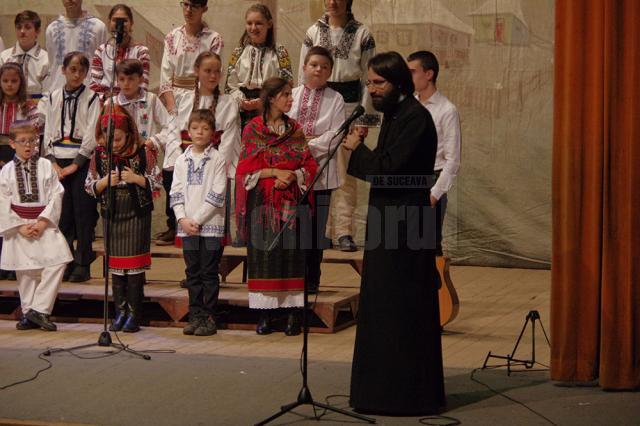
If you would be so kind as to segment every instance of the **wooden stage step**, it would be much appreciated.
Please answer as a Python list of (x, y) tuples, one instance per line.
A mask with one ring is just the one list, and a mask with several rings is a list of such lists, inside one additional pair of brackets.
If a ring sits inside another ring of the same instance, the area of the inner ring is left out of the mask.
[[(310, 299), (310, 331), (317, 333), (334, 333), (355, 323), (358, 307), (359, 289), (350, 287), (323, 287), (317, 296), (313, 295)], [(104, 289), (104, 280), (95, 278), (85, 283), (79, 284), (64, 282), (61, 286), (52, 316), (52, 321), (63, 322), (77, 322), (102, 323)], [(145, 287), (144, 317), (149, 326), (184, 326), (188, 318), (188, 294), (186, 289), (180, 289), (178, 281), (154, 281), (150, 280)], [(253, 330), (258, 319), (256, 311), (248, 308), (247, 285), (222, 283), (219, 296), (218, 320), (220, 328)], [(0, 319), (19, 319), (21, 313), (19, 295), (16, 281), (0, 281)], [(287, 316), (284, 313), (280, 326), (284, 328)], [(113, 312), (112, 302), (109, 311)]]

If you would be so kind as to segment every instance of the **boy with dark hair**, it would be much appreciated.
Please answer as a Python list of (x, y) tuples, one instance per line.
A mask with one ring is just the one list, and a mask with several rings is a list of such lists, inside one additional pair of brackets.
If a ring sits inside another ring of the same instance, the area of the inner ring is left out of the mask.
[(1, 256), (0, 267), (4, 269), (16, 270), (23, 317), (16, 325), (17, 330), (40, 328), (49, 331), (54, 331), (58, 328), (48, 319), (55, 301), (66, 263), (73, 259), (64, 238), (57, 226), (62, 209), (62, 199), (64, 190), (50, 161), (37, 156), (38, 135), (33, 125), (27, 121), (16, 121), (10, 127), (10, 145), (15, 151), (15, 158), (0, 170), (0, 231), (4, 240), (4, 249)]

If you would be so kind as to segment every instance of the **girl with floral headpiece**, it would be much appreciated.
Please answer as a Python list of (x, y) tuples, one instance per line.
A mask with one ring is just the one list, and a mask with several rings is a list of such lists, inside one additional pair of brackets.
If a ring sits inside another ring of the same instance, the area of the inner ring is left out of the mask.
[[(86, 191), (100, 201), (103, 218), (109, 206), (108, 220), (110, 232), (109, 245), (107, 249), (110, 254), (109, 269), (112, 274), (112, 289), (116, 316), (109, 330), (116, 331), (135, 332), (139, 331), (142, 314), (143, 287), (145, 280), (144, 271), (149, 268), (151, 261), (150, 249), (151, 215), (153, 208), (153, 192), (161, 187), (161, 175), (157, 164), (156, 151), (148, 149), (139, 136), (135, 122), (125, 109), (119, 105), (110, 104), (104, 107), (96, 128), (96, 140), (100, 142), (91, 160), (85, 186)], [(108, 147), (109, 139), (112, 139), (111, 170), (109, 174), (109, 160)], [(111, 191), (107, 191), (110, 176)]]

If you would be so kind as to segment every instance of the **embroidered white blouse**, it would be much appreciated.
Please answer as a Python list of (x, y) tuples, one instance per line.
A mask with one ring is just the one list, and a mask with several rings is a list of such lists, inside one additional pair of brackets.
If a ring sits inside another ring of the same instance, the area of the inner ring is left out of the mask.
[(47, 52), (37, 44), (26, 52), (20, 47), (19, 42), (13, 47), (0, 52), (0, 66), (8, 62), (14, 62), (22, 65), (23, 72), (27, 81), (27, 93), (30, 95), (41, 95), (44, 91), (44, 83), (49, 74), (49, 58)]
[[(221, 139), (218, 150), (226, 162), (228, 177), (232, 179), (235, 178), (235, 173), (241, 150), (241, 137), (239, 109), (238, 105), (231, 96), (221, 94), (218, 99), (218, 103), (215, 112), (215, 119), (216, 131), (222, 131)], [(178, 105), (178, 115), (176, 121), (176, 126), (179, 132), (187, 129), (189, 117), (193, 109), (193, 105), (195, 101), (195, 92), (190, 90), (184, 97), (180, 105)], [(213, 96), (200, 96), (199, 104), (197, 109), (209, 109), (213, 102)], [(178, 155), (182, 152), (179, 150)]]
[[(150, 60), (149, 50), (146, 46), (139, 44), (135, 44), (119, 50), (116, 58), (115, 46), (111, 43), (103, 43), (95, 51), (91, 60), (91, 81), (90, 88), (96, 92), (102, 94), (110, 89), (112, 77), (114, 57), (117, 64), (126, 59), (137, 59), (143, 64), (143, 79), (141, 87), (147, 89), (149, 80)], [(119, 89), (116, 80), (114, 84), (114, 93), (118, 93)]]
[[(311, 89), (303, 85), (293, 89), (293, 106), (288, 115), (301, 125), (307, 139), (310, 150), (320, 167), (327, 161), (330, 150), (334, 149), (339, 142), (338, 138), (332, 140), (335, 132), (346, 119), (345, 106), (344, 100), (340, 94), (328, 87), (317, 89)], [(337, 166), (338, 153), (336, 153), (316, 183), (314, 189), (319, 190), (334, 189), (339, 187), (342, 183), (341, 175), (338, 171)]]
[[(6, 164), (0, 172), (0, 232), (3, 238), (3, 247), (0, 264), (1, 268), (7, 270), (32, 270), (67, 263), (73, 259), (64, 236), (58, 228), (64, 189), (50, 161), (40, 157), (35, 164), (35, 170), (30, 170), (34, 163), (26, 162), (27, 172), (24, 165), (16, 167), (16, 163), (12, 161)], [(38, 217), (49, 220), (49, 225), (44, 231), (39, 239), (28, 239), (19, 234), (18, 228), (23, 225), (35, 223), (37, 219), (24, 219), (17, 215), (11, 208), (12, 204), (23, 207), (45, 207)], [(30, 197), (33, 201), (25, 199), (25, 195)]]
[(225, 203), (227, 176), (225, 160), (219, 152), (211, 146), (207, 147), (201, 155), (193, 154), (191, 145), (175, 162), (172, 186), (170, 192), (170, 204), (176, 215), (178, 236), (185, 237), (187, 235), (178, 222), (184, 217), (192, 219), (200, 225), (200, 236), (207, 237), (223, 237), (225, 226)]

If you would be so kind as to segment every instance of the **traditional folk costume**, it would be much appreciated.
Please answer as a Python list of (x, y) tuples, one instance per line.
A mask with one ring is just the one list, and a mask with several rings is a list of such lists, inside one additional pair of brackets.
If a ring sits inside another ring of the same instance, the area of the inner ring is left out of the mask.
[[(329, 18), (326, 14), (307, 30), (300, 55), (299, 82), (304, 82), (304, 76), (302, 68), (306, 56), (309, 49), (314, 46), (322, 46), (330, 51), (334, 60), (334, 65), (328, 83), (329, 87), (341, 93), (346, 104), (346, 115), (350, 115), (357, 105), (362, 104), (366, 110), (366, 114), (356, 121), (356, 125), (369, 126), (378, 124), (380, 119), (373, 108), (366, 86), (367, 72), (367, 66), (369, 59), (375, 56), (375, 40), (367, 27), (350, 16), (344, 28), (332, 28), (329, 24)], [(333, 212), (332, 217), (333, 235), (336, 239), (341, 237), (354, 235), (353, 222), (353, 214), (357, 201), (357, 184), (354, 178), (347, 175), (346, 170), (349, 159), (349, 151), (339, 150), (340, 160), (339, 165), (344, 184), (333, 193)]]
[[(308, 141), (309, 148), (313, 156), (320, 166), (327, 162), (329, 153), (341, 141), (337, 138), (333, 139), (335, 133), (345, 120), (345, 102), (339, 93), (328, 87), (312, 89), (302, 85), (293, 89), (293, 104), (289, 115), (300, 124)], [(342, 178), (337, 169), (337, 152), (313, 188), (315, 211), (312, 222), (311, 243), (311, 249), (306, 251), (306, 280), (309, 290), (313, 292), (318, 290), (320, 279), (320, 270), (323, 254), (323, 249), (329, 247), (329, 242), (325, 236), (331, 196), (332, 191), (341, 186)]]
[[(126, 47), (119, 47), (116, 53), (115, 48), (112, 42), (107, 42), (99, 46), (95, 51), (91, 60), (91, 68), (90, 72), (91, 78), (90, 88), (95, 92), (100, 94), (104, 98), (111, 85), (114, 62), (117, 64), (127, 59), (137, 59), (142, 63), (143, 69), (143, 79), (140, 87), (146, 90), (149, 82), (150, 58), (149, 49), (145, 46), (141, 44), (133, 44)], [(113, 93), (118, 94), (120, 90), (116, 81), (114, 82)]]
[[(239, 104), (243, 101), (259, 98), (263, 83), (270, 78), (279, 77), (292, 82), (293, 78), (289, 53), (283, 45), (277, 45), (273, 47), (261, 46), (255, 46), (251, 44), (235, 48), (229, 61), (225, 93), (231, 95)], [(259, 111), (245, 111), (241, 110), (242, 128), (254, 117), (258, 115)]]
[[(303, 307), (304, 269), (304, 252), (301, 248), (295, 218), (286, 229), (273, 250), (268, 250), (284, 222), (291, 216), (309, 214), (308, 210), (298, 212), (297, 202), (301, 194), (310, 184), (317, 170), (317, 164), (310, 151), (301, 127), (296, 121), (288, 119), (283, 129), (271, 129), (260, 115), (249, 122), (243, 132), (243, 147), (237, 170), (236, 185), (236, 212), (240, 229), (248, 234), (248, 270), (249, 306), (254, 309), (273, 309), (283, 307)], [(260, 178), (260, 171), (265, 168), (275, 168), (294, 171), (298, 180), (285, 189), (275, 189), (276, 178)]]
[(176, 160), (173, 175), (173, 180), (170, 192), (171, 206), (175, 212), (176, 219), (189, 218), (200, 224), (200, 233), (195, 236), (188, 236), (178, 224), (178, 234), (183, 240), (183, 251), (186, 268), (186, 284), (189, 294), (189, 310), (190, 322), (198, 322), (214, 316), (214, 310), (218, 300), (219, 288), (219, 264), (222, 254), (222, 239), (225, 234), (225, 202), (227, 190), (227, 165), (223, 156), (213, 145), (209, 145), (202, 153), (195, 153), (190, 145)]
[(9, 145), (9, 130), (12, 123), (19, 120), (27, 120), (31, 122), (39, 133), (43, 123), (38, 112), (37, 102), (32, 100), (28, 100), (22, 104), (16, 101), (6, 101), (0, 104), (0, 168), (5, 164), (11, 161), (14, 155), (14, 151)]
[[(131, 142), (119, 152), (112, 155), (112, 170), (122, 172), (127, 166), (136, 174), (144, 176), (146, 180), (145, 187), (122, 181), (110, 189), (111, 199), (109, 214), (109, 244), (107, 249), (110, 255), (108, 268), (113, 277), (113, 295), (116, 308), (116, 318), (112, 327), (116, 331), (138, 331), (141, 318), (141, 308), (143, 296), (144, 272), (151, 264), (150, 244), (151, 240), (151, 213), (153, 209), (153, 191), (159, 189), (161, 182), (161, 177), (157, 163), (157, 154), (155, 150), (147, 150), (144, 144)], [(105, 146), (99, 145), (91, 160), (85, 184), (86, 192), (100, 201), (102, 217), (106, 215), (108, 189), (100, 193), (96, 191), (97, 182), (109, 173), (108, 163), (109, 159)], [(132, 124), (127, 122), (130, 118), (116, 109), (112, 115), (114, 129), (119, 129), (129, 132)], [(105, 114), (101, 118), (102, 135), (106, 135), (109, 116)], [(137, 135), (128, 135), (128, 140), (137, 141)]]
[(221, 55), (224, 45), (222, 36), (205, 24), (193, 41), (188, 36), (185, 25), (176, 28), (166, 35), (164, 42), (164, 48), (161, 66), (159, 96), (167, 92), (173, 92), (176, 105), (179, 106), (184, 95), (195, 88), (196, 78), (194, 68), (195, 60), (200, 53), (208, 51)]
[[(459, 116), (456, 106), (440, 92), (436, 91), (422, 104), (430, 113), (436, 127), (438, 138), (438, 144), (434, 169), (437, 180), (431, 190), (431, 195), (438, 199), (436, 206), (437, 216), (436, 250), (438, 255), (443, 255), (442, 242), (442, 235), (443, 225), (448, 199), (447, 195), (453, 184), (457, 175), (460, 164), (461, 152), (461, 134)], [(416, 94), (416, 100), (420, 96)]]
[[(352, 371), (350, 405), (359, 412), (387, 415), (415, 415), (432, 414), (442, 408), (445, 402), (437, 284), (435, 262), (435, 213), (430, 207), (429, 196), (437, 143), (437, 133), (429, 113), (411, 96), (405, 96), (393, 109), (385, 112), (377, 147), (372, 151), (363, 143), (352, 152), (348, 172), (354, 176), (371, 182), (367, 223), (367, 245), (364, 256), (359, 309)], [(392, 178), (399, 174), (397, 181)]]
[[(73, 164), (78, 164), (78, 170), (61, 181), (65, 189), (62, 207), (62, 213), (59, 227), (67, 239), (69, 246), (74, 254), (74, 267), (69, 269), (79, 268), (77, 273), (87, 274), (89, 266), (96, 259), (92, 247), (92, 238), (97, 220), (96, 201), (85, 192), (84, 187), (90, 160), (96, 146), (95, 128), (100, 112), (100, 103), (97, 94), (82, 84), (72, 93), (63, 88), (55, 90), (43, 101), (46, 117), (43, 146), (43, 155), (63, 168)], [(77, 241), (75, 251), (73, 247), (73, 240)]]
[[(62, 15), (48, 26), (46, 30), (46, 49), (49, 55), (50, 75), (45, 87), (49, 93), (62, 88), (65, 84), (65, 79), (61, 69), (65, 55), (70, 52), (80, 51), (90, 60), (98, 47), (107, 41), (109, 34), (105, 25), (102, 21), (84, 12), (79, 19), (70, 19)], [(88, 71), (84, 84), (88, 86), (91, 82), (91, 75)]]
[[(47, 316), (51, 313), (66, 264), (72, 257), (65, 240), (57, 225), (61, 212), (62, 197), (64, 190), (52, 165), (48, 160), (36, 156), (24, 161), (17, 156), (0, 171), (0, 231), (4, 240), (4, 249), (1, 257), (0, 268), (10, 270), (16, 270), (23, 315), (29, 316), (35, 313)], [(38, 239), (26, 238), (17, 231), (20, 226), (36, 223), (40, 217), (50, 222)]]
[(0, 52), (0, 66), (8, 62), (13, 62), (21, 65), (27, 84), (27, 93), (31, 99), (40, 99), (44, 91), (44, 83), (49, 74), (49, 58), (47, 53), (37, 42), (30, 50), (24, 51), (18, 43), (13, 47)]

